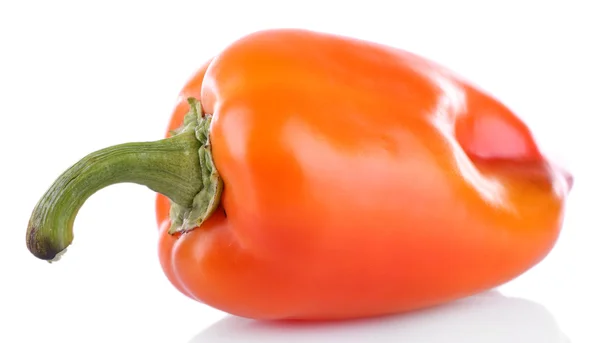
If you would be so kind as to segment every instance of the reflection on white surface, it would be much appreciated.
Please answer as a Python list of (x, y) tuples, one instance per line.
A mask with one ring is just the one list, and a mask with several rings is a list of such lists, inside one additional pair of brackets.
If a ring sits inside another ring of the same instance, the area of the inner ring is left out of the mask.
[(444, 306), (402, 315), (373, 319), (319, 324), (263, 322), (229, 316), (211, 326), (197, 335), (188, 343), (221, 342), (259, 342), (264, 343), (279, 342), (363, 342), (442, 343), (467, 342), (506, 343), (569, 343), (551, 314), (541, 305), (528, 300), (506, 297), (495, 291), (471, 297)]

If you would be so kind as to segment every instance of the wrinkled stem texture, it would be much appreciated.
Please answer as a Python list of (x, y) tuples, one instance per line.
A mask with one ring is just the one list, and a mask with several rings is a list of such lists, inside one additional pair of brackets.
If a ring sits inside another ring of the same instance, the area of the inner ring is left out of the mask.
[[(106, 148), (88, 155), (60, 175), (38, 202), (32, 213), (27, 230), (26, 243), (29, 250), (39, 259), (50, 260), (58, 258), (73, 241), (73, 223), (78, 212), (88, 198), (99, 190), (113, 184), (126, 182), (144, 185), (170, 199), (173, 207), (177, 208), (177, 222), (180, 227), (183, 220), (190, 226), (203, 220), (212, 212), (218, 203), (222, 184), (212, 161), (208, 137), (209, 119), (202, 118), (198, 100), (190, 99), (191, 111), (186, 117), (182, 126), (172, 137), (152, 142), (127, 143)], [(176, 227), (171, 231), (180, 231), (191, 227), (186, 227), (180, 230)], [(194, 218), (189, 216), (193, 212)]]

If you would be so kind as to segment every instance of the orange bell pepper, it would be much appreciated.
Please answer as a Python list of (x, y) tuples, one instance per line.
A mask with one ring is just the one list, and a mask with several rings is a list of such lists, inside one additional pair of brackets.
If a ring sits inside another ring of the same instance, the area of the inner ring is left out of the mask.
[(168, 136), (155, 142), (129, 143), (101, 150), (82, 159), (58, 178), (34, 209), (27, 231), (27, 246), (39, 259), (54, 260), (73, 241), (72, 223), (83, 202), (98, 189), (117, 182), (136, 182), (158, 192), (159, 254), (164, 273), (177, 289), (191, 298), (235, 315), (259, 319), (342, 319), (398, 313), (444, 303), (503, 284), (533, 267), (551, 251), (560, 233), (572, 176), (549, 161), (540, 151), (528, 127), (501, 102), (448, 69), (407, 51), (347, 37), (302, 30), (263, 30), (237, 40), (200, 68), (184, 87), (170, 121)]

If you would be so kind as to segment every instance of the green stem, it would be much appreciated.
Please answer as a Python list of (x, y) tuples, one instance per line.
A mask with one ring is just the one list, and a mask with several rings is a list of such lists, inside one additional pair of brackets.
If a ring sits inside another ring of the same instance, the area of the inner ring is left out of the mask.
[(127, 143), (106, 148), (90, 154), (82, 159), (60, 175), (39, 201), (34, 209), (29, 222), (26, 238), (27, 247), (35, 257), (46, 260), (56, 260), (73, 241), (73, 223), (78, 212), (88, 198), (99, 190), (113, 184), (126, 182), (140, 184), (166, 196), (171, 200), (172, 233), (190, 230), (198, 226), (213, 213), (218, 206), (222, 189), (222, 181), (213, 163), (208, 132), (210, 126), (211, 116), (203, 116), (199, 101), (189, 98), (190, 110), (182, 126), (172, 137), (152, 142)]

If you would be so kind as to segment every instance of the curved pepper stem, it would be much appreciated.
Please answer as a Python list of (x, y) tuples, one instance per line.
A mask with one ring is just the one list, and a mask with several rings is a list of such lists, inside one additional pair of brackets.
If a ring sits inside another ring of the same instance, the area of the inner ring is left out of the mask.
[(88, 198), (96, 192), (109, 185), (126, 182), (144, 185), (155, 191), (164, 195), (171, 200), (172, 233), (190, 230), (198, 226), (213, 213), (218, 206), (223, 186), (222, 181), (213, 163), (210, 145), (209, 132), (211, 116), (203, 114), (199, 100), (189, 98), (190, 111), (186, 116), (183, 124), (171, 137), (153, 142), (141, 142), (121, 144), (103, 149), (90, 154), (82, 159), (60, 175), (39, 201), (33, 211), (27, 228), (26, 243), (32, 254), (42, 260), (56, 261), (73, 241), (73, 223), (78, 212)]

